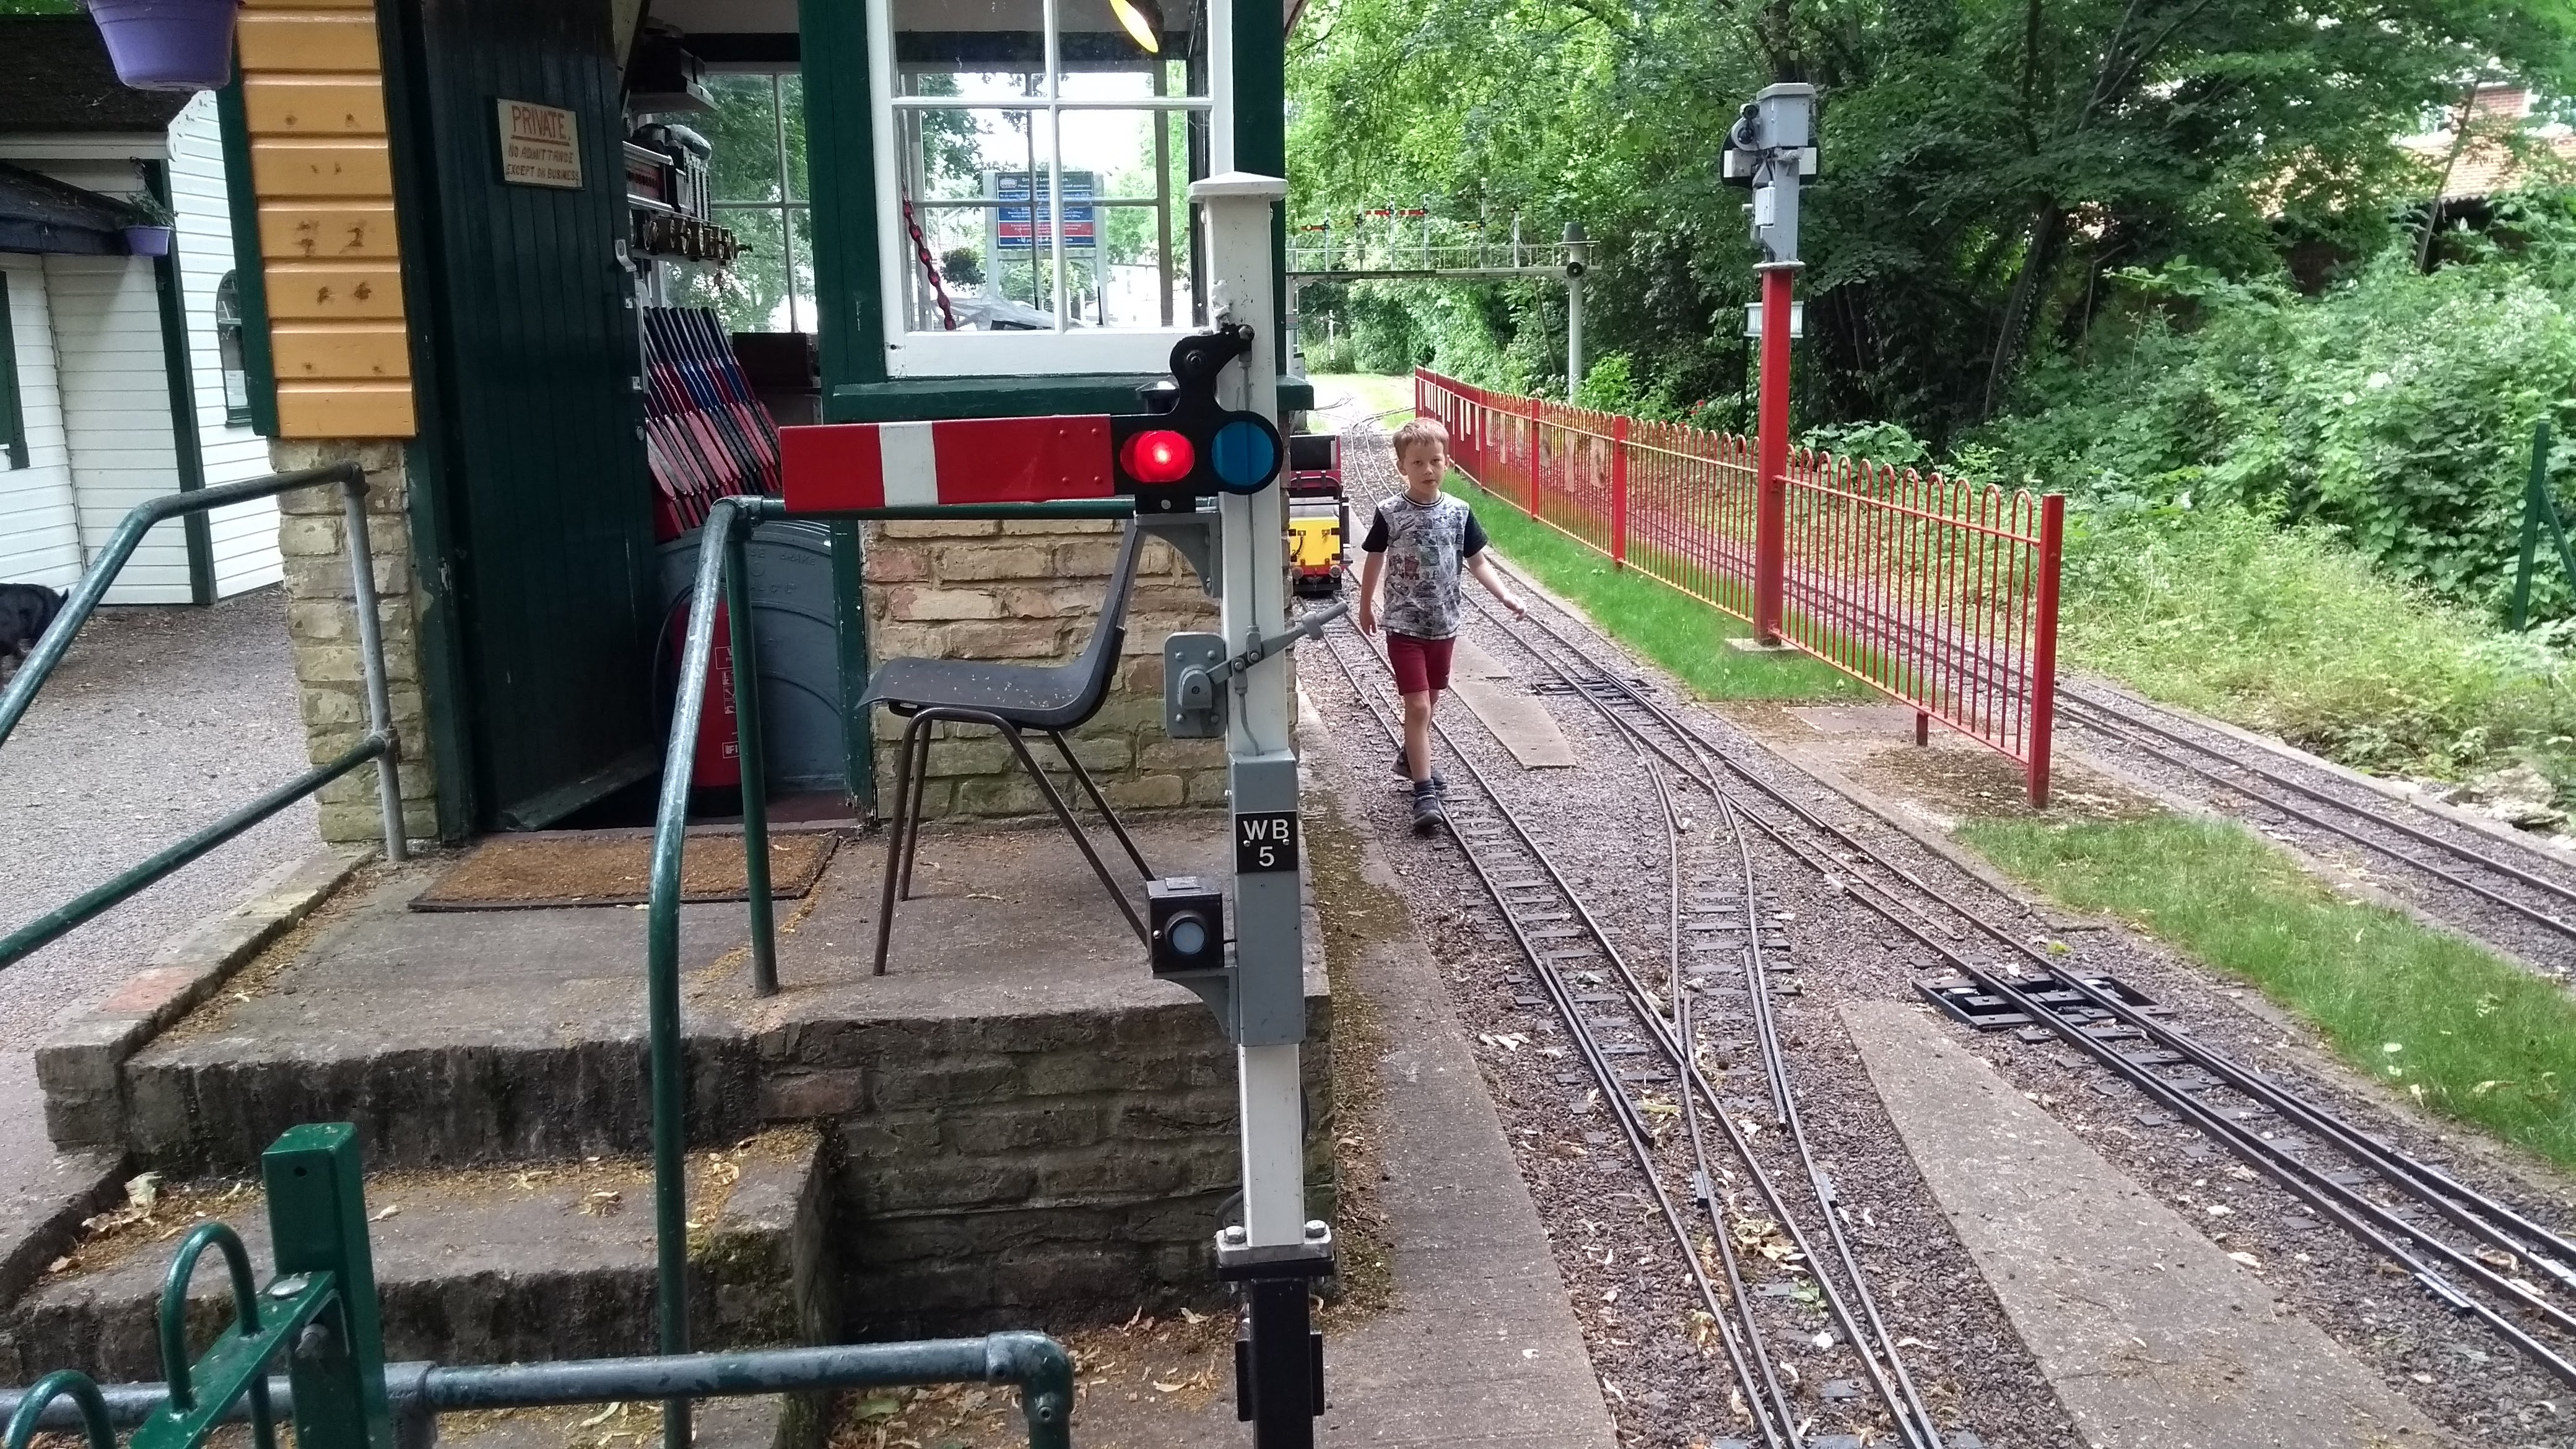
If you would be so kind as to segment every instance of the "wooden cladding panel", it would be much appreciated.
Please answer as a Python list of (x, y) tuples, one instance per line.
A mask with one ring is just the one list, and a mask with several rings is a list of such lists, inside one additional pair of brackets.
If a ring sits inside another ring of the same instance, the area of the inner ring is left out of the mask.
[(247, 11), (239, 18), (237, 33), (238, 54), (245, 74), (306, 73), (381, 74), (381, 59), (372, 12), (326, 11)]
[(292, 438), (383, 438), (410, 437), (417, 432), (412, 390), (408, 382), (374, 385), (340, 382), (317, 385), (281, 381), (278, 386), (280, 436)]
[(250, 131), (259, 135), (332, 137), (355, 136), (382, 138), (387, 132), (382, 86), (374, 80), (357, 81), (325, 76), (276, 75), (247, 80), (244, 89), (245, 113)]
[(259, 197), (391, 199), (390, 154), (383, 137), (320, 141), (274, 139), (252, 134), (252, 170)]
[(293, 322), (278, 325), (272, 330), (276, 373), (281, 383), (365, 379), (391, 382), (409, 379), (409, 339), (407, 329), (399, 323), (340, 323)]
[(395, 214), (391, 204), (357, 203), (335, 207), (294, 202), (262, 207), (259, 228), (263, 256), (276, 261), (312, 261), (393, 260), (398, 256)]
[(246, 0), (237, 34), (267, 296), (280, 435), (291, 438), (407, 437), (417, 431), (374, 0)]
[(269, 269), (269, 309), (273, 322), (296, 320), (402, 320), (404, 313), (399, 271), (390, 265), (295, 263)]

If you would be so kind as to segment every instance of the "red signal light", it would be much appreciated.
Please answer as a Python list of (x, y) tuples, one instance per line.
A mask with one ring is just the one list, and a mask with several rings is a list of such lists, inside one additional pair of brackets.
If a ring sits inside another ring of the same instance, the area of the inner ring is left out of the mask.
[(1139, 432), (1128, 439), (1120, 449), (1119, 464), (1122, 471), (1140, 484), (1163, 485), (1177, 483), (1189, 477), (1196, 465), (1195, 449), (1188, 437), (1177, 431), (1164, 429)]

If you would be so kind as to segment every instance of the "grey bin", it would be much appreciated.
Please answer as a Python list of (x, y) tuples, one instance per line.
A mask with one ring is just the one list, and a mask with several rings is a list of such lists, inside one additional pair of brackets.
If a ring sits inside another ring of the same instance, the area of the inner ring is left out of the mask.
[[(783, 519), (759, 524), (748, 546), (769, 791), (844, 790), (847, 786), (846, 726), (840, 706), (839, 655), (831, 538), (827, 525)], [(698, 565), (700, 534), (693, 532), (656, 549), (661, 606), (655, 665), (667, 701), (677, 670), (677, 655)]]

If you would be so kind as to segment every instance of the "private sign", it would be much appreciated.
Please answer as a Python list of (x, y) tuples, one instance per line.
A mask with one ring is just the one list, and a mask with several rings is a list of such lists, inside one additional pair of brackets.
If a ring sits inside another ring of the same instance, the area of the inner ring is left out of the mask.
[(498, 105), (504, 183), (574, 189), (583, 185), (574, 113), (569, 110), (501, 99)]

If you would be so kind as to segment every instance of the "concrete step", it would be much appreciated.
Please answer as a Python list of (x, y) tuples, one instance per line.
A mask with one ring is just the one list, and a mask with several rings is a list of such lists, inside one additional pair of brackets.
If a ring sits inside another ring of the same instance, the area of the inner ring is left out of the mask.
[[(651, 1169), (643, 1159), (609, 1157), (497, 1169), (376, 1173), (368, 1181), (372, 1245), (388, 1359), (471, 1364), (644, 1354), (654, 1350), (655, 1284)], [(836, 1266), (829, 1261), (831, 1205), (820, 1137), (802, 1128), (771, 1132), (719, 1153), (692, 1152), (690, 1161), (693, 1339), (702, 1348), (828, 1341), (839, 1326)], [(204, 1182), (162, 1192), (147, 1219), (122, 1211), (96, 1217), (85, 1240), (0, 1315), (0, 1382), (26, 1383), (55, 1368), (76, 1367), (104, 1381), (158, 1379), (157, 1304), (172, 1250), (195, 1223), (219, 1218), (239, 1232), (263, 1281), (272, 1264), (263, 1197), (253, 1183)], [(201, 1350), (232, 1312), (219, 1254), (202, 1259), (191, 1295), (192, 1342)]]
[[(508, 1410), (442, 1416), (437, 1427), (441, 1449), (648, 1449), (661, 1441), (661, 1412), (656, 1404), (631, 1404)], [(810, 1449), (823, 1439), (823, 1396), (772, 1396), (700, 1400), (693, 1413), (693, 1442), (697, 1449)]]
[[(650, 1133), (642, 910), (606, 909), (419, 914), (406, 907), (434, 876), (427, 870), (393, 878), (328, 922), (290, 959), (244, 972), (183, 1019), (140, 1046), (118, 1038), (112, 1022), (70, 1024), (38, 1056), (54, 1098), (88, 1087), (100, 1096), (79, 1135), (173, 1174), (247, 1172), (278, 1134), (303, 1121), (352, 1121), (370, 1167), (455, 1167), (649, 1151)], [(700, 978), (748, 939), (742, 906), (710, 904), (682, 910), (680, 969), (694, 987), (685, 1019), (694, 1140), (704, 1146), (734, 1141), (756, 1129), (756, 1051), (739, 1024), (695, 999), (711, 985), (729, 1005), (744, 972), (738, 962), (712, 982)]]

